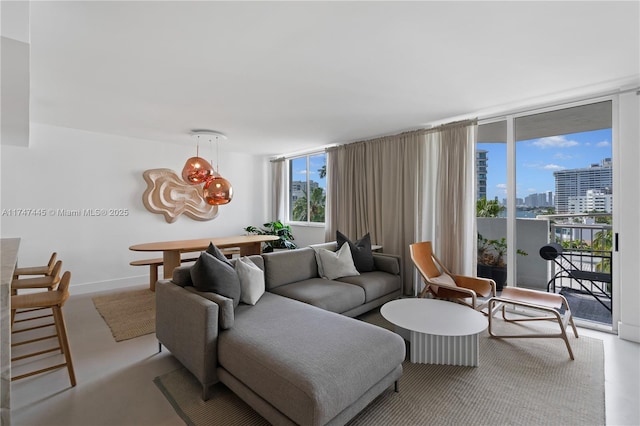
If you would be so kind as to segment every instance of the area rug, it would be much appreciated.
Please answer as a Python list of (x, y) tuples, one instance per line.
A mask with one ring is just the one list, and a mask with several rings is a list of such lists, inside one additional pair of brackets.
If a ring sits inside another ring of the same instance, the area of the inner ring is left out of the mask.
[[(576, 359), (571, 362), (564, 344), (560, 339), (516, 339), (502, 340), (490, 338), (486, 333), (480, 337), (480, 364), (477, 368), (452, 366), (403, 363), (404, 373), (400, 380), (400, 392), (396, 393), (390, 387), (351, 421), (348, 425), (544, 425), (605, 425), (604, 364), (603, 341), (587, 337), (570, 338)], [(153, 380), (187, 425), (268, 425), (266, 421), (222, 384), (215, 385), (211, 400), (204, 402), (201, 398), (201, 388), (196, 379), (185, 369), (179, 369), (158, 377)], [(363, 318), (377, 325), (389, 326), (378, 312)]]
[(155, 293), (147, 289), (141, 289), (139, 290), (129, 290), (106, 295), (98, 296), (92, 298), (94, 305), (109, 327), (114, 338), (117, 342), (130, 339), (155, 332)]

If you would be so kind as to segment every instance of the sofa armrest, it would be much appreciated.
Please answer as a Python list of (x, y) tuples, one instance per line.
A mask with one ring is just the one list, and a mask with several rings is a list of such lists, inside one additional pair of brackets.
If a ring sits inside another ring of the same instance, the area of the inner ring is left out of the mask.
[(203, 387), (203, 397), (206, 397), (208, 388), (218, 381), (216, 373), (217, 361), (218, 318), (219, 308), (217, 304), (197, 294), (190, 292), (168, 280), (158, 280), (156, 287), (156, 335), (159, 341), (163, 345), (196, 377)]
[(381, 271), (389, 273), (395, 275), (401, 275), (401, 258), (397, 255), (373, 252), (374, 265), (375, 269)]

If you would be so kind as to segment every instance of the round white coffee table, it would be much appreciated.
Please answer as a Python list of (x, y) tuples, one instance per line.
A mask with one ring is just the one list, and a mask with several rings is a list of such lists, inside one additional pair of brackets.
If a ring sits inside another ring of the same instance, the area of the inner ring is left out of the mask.
[(424, 363), (469, 366), (478, 366), (479, 356), (479, 334), (487, 328), (489, 322), (483, 314), (471, 308), (456, 303), (433, 299), (417, 298), (405, 298), (391, 301), (383, 305), (380, 310), (383, 317), (396, 326), (396, 332), (410, 342), (410, 361), (416, 363)]

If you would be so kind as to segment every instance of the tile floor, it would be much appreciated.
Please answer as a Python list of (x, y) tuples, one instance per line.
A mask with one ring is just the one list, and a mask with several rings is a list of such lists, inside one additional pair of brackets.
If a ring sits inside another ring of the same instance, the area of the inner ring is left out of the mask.
[[(21, 380), (12, 384), (11, 405), (11, 425), (46, 426), (95, 426), (146, 425), (167, 426), (184, 424), (153, 382), (154, 377), (178, 368), (179, 364), (166, 349), (159, 353), (157, 342), (153, 334), (117, 343), (113, 339), (109, 329), (95, 309), (91, 300), (92, 294), (73, 295), (64, 307), (78, 384), (74, 389), (69, 386), (68, 376), (65, 369)], [(624, 341), (614, 335), (586, 329), (578, 329), (582, 335), (599, 338), (604, 340), (607, 425), (640, 425), (640, 344)], [(567, 392), (580, 392), (576, 390), (567, 389)]]

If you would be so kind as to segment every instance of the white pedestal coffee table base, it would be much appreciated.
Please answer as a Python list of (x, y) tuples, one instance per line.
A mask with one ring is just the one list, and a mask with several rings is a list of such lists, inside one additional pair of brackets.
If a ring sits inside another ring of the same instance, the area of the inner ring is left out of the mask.
[(422, 363), (467, 366), (479, 366), (479, 334), (488, 327), (488, 322), (484, 315), (470, 308), (451, 302), (429, 299), (400, 299), (385, 304), (381, 309), (381, 315), (396, 326), (396, 332), (410, 342), (410, 360), (414, 363)]
[(463, 336), (440, 336), (410, 331), (410, 360), (414, 363), (442, 364), (447, 365), (470, 366), (478, 366), (479, 356), (479, 334)]

